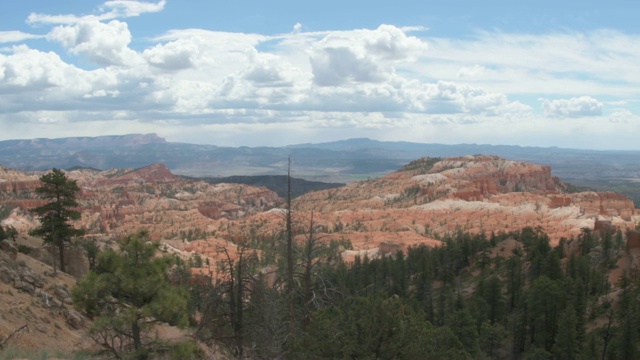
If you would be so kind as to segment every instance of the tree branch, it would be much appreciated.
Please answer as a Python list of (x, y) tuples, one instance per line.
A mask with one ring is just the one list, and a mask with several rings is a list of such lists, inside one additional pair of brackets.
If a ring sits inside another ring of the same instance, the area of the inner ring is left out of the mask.
[(11, 333), (8, 337), (1, 342), (0, 343), (0, 350), (3, 349), (10, 339), (23, 329), (28, 327), (27, 323)]

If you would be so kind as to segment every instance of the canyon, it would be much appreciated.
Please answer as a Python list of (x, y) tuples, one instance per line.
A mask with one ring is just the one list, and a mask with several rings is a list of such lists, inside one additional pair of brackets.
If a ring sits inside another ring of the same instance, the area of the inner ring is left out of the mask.
[[(632, 201), (624, 195), (608, 192), (581, 191), (553, 176), (549, 166), (509, 160), (494, 156), (478, 155), (444, 158), (421, 158), (378, 178), (350, 183), (342, 187), (307, 193), (294, 199), (292, 203), (294, 230), (301, 242), (312, 224), (314, 236), (324, 241), (339, 240), (351, 244), (343, 249), (344, 257), (351, 258), (357, 254), (388, 253), (421, 244), (438, 246), (445, 235), (460, 231), (487, 234), (507, 232), (527, 227), (540, 227), (550, 236), (552, 244), (577, 236), (584, 228), (593, 229), (596, 220), (610, 221), (612, 225), (625, 231), (635, 229), (640, 216)], [(176, 176), (162, 163), (136, 169), (77, 169), (66, 172), (69, 178), (76, 180), (81, 190), (78, 196), (83, 217), (74, 225), (85, 230), (88, 237), (105, 241), (143, 229), (149, 230), (152, 240), (164, 242), (165, 248), (187, 257), (196, 253), (215, 261), (221, 248), (234, 246), (243, 241), (261, 241), (277, 238), (285, 226), (284, 200), (271, 190), (261, 187), (236, 184), (210, 184), (203, 181)], [(2, 221), (3, 226), (14, 226), (23, 237), (38, 221), (28, 209), (43, 204), (34, 194), (41, 172), (24, 172), (0, 167), (0, 204), (8, 214)]]
[[(582, 191), (552, 175), (552, 167), (484, 155), (441, 158), (420, 158), (380, 177), (351, 183), (341, 187), (308, 192), (292, 200), (292, 226), (296, 241), (302, 243), (312, 236), (321, 242), (338, 244), (337, 250), (348, 263), (358, 256), (378, 257), (392, 255), (416, 245), (441, 246), (447, 235), (462, 232), (490, 236), (529, 227), (540, 228), (548, 234), (552, 245), (577, 236), (586, 229), (598, 232), (621, 230), (627, 237), (627, 250), (623, 251), (609, 277), (610, 283), (616, 285), (623, 271), (630, 268), (640, 268), (640, 232), (635, 230), (640, 222), (640, 213), (626, 196), (611, 192)], [(85, 240), (94, 240), (102, 247), (113, 246), (119, 237), (145, 229), (165, 253), (190, 261), (197, 259), (200, 265), (191, 269), (191, 282), (210, 281), (219, 275), (217, 265), (228, 258), (236, 258), (243, 249), (254, 249), (261, 256), (262, 243), (284, 242), (286, 200), (265, 187), (225, 183), (212, 184), (202, 180), (175, 175), (164, 165), (159, 163), (136, 169), (116, 169), (102, 170), (81, 168), (65, 171), (67, 177), (76, 181), (80, 189), (77, 195), (82, 218), (73, 225), (86, 231)], [(15, 246), (3, 240), (0, 253), (0, 304), (11, 309), (3, 315), (0, 330), (4, 337), (29, 323), (27, 330), (12, 339), (12, 343), (32, 349), (38, 344), (49, 349), (84, 349), (92, 346), (83, 334), (91, 321), (72, 309), (72, 302), (68, 295), (76, 280), (88, 272), (88, 262), (82, 246), (68, 246), (65, 258), (69, 261), (67, 274), (52, 275), (52, 255), (39, 239), (27, 235), (39, 223), (30, 209), (45, 203), (34, 194), (43, 171), (24, 172), (0, 166), (0, 225), (18, 230)], [(491, 256), (507, 256), (522, 244), (513, 239), (507, 239), (490, 249)], [(159, 329), (163, 338), (179, 338), (185, 334), (165, 325)], [(269, 265), (260, 270), (271, 285), (276, 281), (275, 266)], [(18, 251), (19, 247), (31, 249), (29, 255)], [(569, 242), (568, 251), (576, 246)]]

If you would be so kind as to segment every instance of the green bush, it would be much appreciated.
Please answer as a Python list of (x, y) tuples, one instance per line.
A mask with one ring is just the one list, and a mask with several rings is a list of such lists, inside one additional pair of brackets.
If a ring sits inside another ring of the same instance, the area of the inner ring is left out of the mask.
[(33, 248), (29, 246), (21, 244), (19, 245), (18, 246), (18, 251), (21, 253), (28, 255), (33, 251)]

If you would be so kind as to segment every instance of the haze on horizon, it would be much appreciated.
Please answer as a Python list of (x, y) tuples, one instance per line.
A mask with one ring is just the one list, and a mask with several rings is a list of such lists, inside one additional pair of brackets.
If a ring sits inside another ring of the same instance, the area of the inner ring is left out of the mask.
[(0, 15), (0, 140), (147, 133), (156, 133), (169, 141), (230, 146), (277, 146), (367, 137), (375, 140), (451, 144), (469, 143), (595, 149), (639, 150), (640, 116), (640, 35), (636, 18), (640, 4), (624, 0), (563, 3), (545, 0), (521, 4), (516, 2), (456, 0), (440, 4), (401, 0), (392, 2), (330, 1), (307, 4), (288, 0), (275, 2), (243, 1), (221, 3), (193, 0), (45, 2), (29, 0), (6, 5)]

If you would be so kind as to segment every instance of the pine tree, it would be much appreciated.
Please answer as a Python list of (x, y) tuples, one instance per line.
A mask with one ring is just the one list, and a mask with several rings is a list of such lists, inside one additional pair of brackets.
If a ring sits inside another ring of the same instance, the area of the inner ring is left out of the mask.
[(637, 305), (635, 290), (630, 280), (625, 274), (622, 280), (622, 294), (620, 298), (619, 311), (619, 333), (617, 336), (617, 348), (618, 358), (626, 360), (637, 359), (639, 354), (638, 347), (638, 342), (640, 339), (640, 333), (638, 327), (638, 303)]
[(577, 333), (576, 329), (577, 323), (576, 311), (570, 303), (564, 310), (559, 317), (558, 328), (552, 352), (557, 359), (563, 359), (570, 360), (577, 359), (579, 354)]
[(527, 302), (529, 314), (528, 324), (530, 329), (531, 343), (548, 351), (552, 348), (557, 330), (559, 310), (563, 308), (565, 301), (564, 297), (565, 293), (558, 283), (543, 275), (534, 282), (527, 293)]
[(513, 255), (506, 261), (507, 271), (507, 285), (506, 283), (508, 298), (508, 306), (510, 310), (513, 310), (516, 306), (522, 295), (522, 290), (524, 286), (524, 277), (523, 262), (521, 258), (517, 256)]
[(182, 289), (169, 284), (167, 270), (172, 261), (170, 257), (156, 257), (157, 244), (148, 242), (148, 233), (140, 232), (122, 239), (119, 253), (110, 249), (99, 253), (95, 271), (91, 271), (85, 278), (81, 280), (73, 291), (74, 305), (95, 320), (89, 332), (98, 345), (112, 352), (115, 357), (131, 356), (139, 360), (147, 359), (152, 349), (145, 337), (146, 332), (150, 330), (152, 325), (158, 321), (168, 322), (173, 325), (183, 326), (187, 325), (187, 293)]
[(65, 272), (64, 250), (65, 244), (71, 241), (74, 236), (80, 236), (84, 231), (76, 229), (70, 224), (70, 221), (80, 219), (80, 212), (74, 209), (78, 206), (76, 199), (76, 193), (80, 190), (75, 180), (69, 180), (63, 171), (54, 168), (50, 173), (45, 174), (40, 177), (41, 186), (36, 189), (36, 193), (46, 199), (51, 201), (46, 204), (31, 210), (39, 216), (41, 225), (30, 232), (31, 236), (41, 237), (45, 244), (50, 244), (58, 248), (59, 256), (60, 270)]
[(479, 342), (479, 335), (477, 329), (477, 325), (469, 311), (466, 309), (456, 311), (453, 315), (449, 325), (448, 325), (461, 343), (466, 351), (472, 355), (476, 356), (480, 353)]

